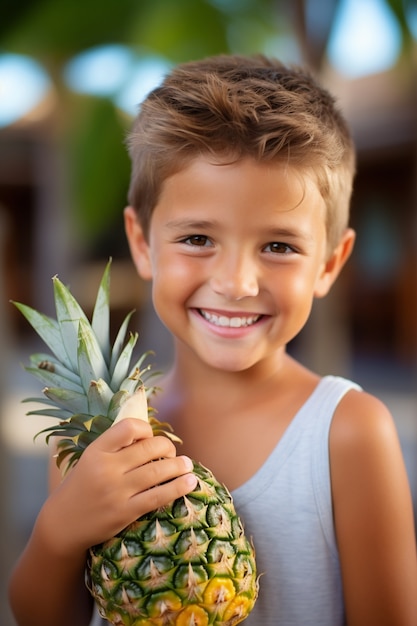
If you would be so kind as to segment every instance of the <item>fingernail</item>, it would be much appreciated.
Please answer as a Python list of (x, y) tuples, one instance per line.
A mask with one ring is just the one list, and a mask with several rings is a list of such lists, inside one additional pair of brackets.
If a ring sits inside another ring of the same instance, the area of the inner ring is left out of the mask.
[(189, 458), (190, 457), (184, 456), (182, 457), (184, 462), (185, 468), (188, 471), (192, 471), (194, 468), (193, 461)]
[(189, 473), (191, 474), (187, 474), (185, 478), (190, 488), (193, 489), (197, 486), (198, 482), (197, 476), (195, 474)]

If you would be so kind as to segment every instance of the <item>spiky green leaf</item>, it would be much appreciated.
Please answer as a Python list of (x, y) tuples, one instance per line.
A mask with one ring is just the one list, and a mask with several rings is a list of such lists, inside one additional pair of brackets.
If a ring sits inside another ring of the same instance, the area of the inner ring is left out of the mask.
[(52, 436), (60, 437), (65, 436), (71, 438), (78, 437), (80, 433), (85, 432), (85, 428), (83, 428), (77, 425), (72, 426), (68, 423), (62, 423), (60, 424), (51, 426), (43, 429), (36, 434), (35, 439), (42, 435), (48, 434), (46, 438), (47, 442)]
[(74, 446), (74, 442), (70, 439), (64, 439), (59, 442), (58, 447), (58, 453), (56, 457), (56, 462), (59, 469), (65, 463), (64, 474), (68, 472), (71, 467), (76, 464), (82, 453), (84, 449)]
[(110, 285), (110, 274), (111, 258), (107, 264), (100, 283), (93, 312), (91, 325), (96, 337), (107, 366), (110, 366)]
[(79, 304), (65, 285), (55, 276), (53, 280), (54, 295), (57, 318), (61, 334), (61, 339), (72, 367), (73, 371), (77, 371), (78, 364), (77, 353), (78, 327), (79, 329), (80, 320), (84, 320), (89, 325), (87, 317)]
[[(132, 366), (133, 351), (138, 339), (137, 333), (131, 335), (126, 343), (126, 334), (133, 311), (126, 316), (118, 332), (110, 358), (109, 353), (110, 310), (109, 305), (110, 275), (110, 260), (103, 274), (97, 295), (91, 324), (75, 298), (56, 276), (53, 280), (57, 320), (47, 317), (24, 305), (16, 304), (51, 350), (51, 355), (40, 353), (31, 356), (31, 366), (25, 369), (46, 384), (43, 398), (26, 398), (24, 402), (35, 402), (42, 405), (39, 409), (28, 412), (28, 415), (43, 415), (60, 420), (60, 424), (43, 429), (38, 435), (45, 434), (48, 443), (51, 437), (59, 437), (57, 461), (58, 465), (65, 463), (65, 471), (75, 464), (86, 447), (110, 426), (117, 416), (124, 402), (148, 380), (159, 373), (151, 371), (151, 366), (143, 367), (143, 363), (150, 353), (142, 354)], [(152, 417), (152, 425), (156, 432), (174, 438), (165, 424), (161, 424)], [(148, 397), (155, 392), (155, 387), (147, 385), (146, 393)], [(152, 408), (148, 408), (149, 414), (153, 416)]]
[[(56, 402), (45, 395), (42, 397), (28, 397), (22, 400), (23, 403), (36, 403), (46, 405), (51, 407), (56, 408)], [(69, 417), (73, 414), (70, 410), (66, 410)], [(45, 389), (43, 391), (45, 394)]]
[(31, 364), (35, 367), (39, 367), (53, 371), (63, 377), (75, 383), (78, 383), (81, 387), (81, 383), (79, 375), (66, 367), (54, 356), (49, 354), (41, 353), (36, 353), (31, 355), (29, 359)]
[(46, 369), (41, 368), (37, 367), (25, 367), (25, 370), (30, 373), (39, 380), (45, 385), (53, 387), (65, 388), (82, 393), (83, 389), (79, 384), (72, 381)]
[(127, 377), (123, 382), (120, 388), (121, 391), (126, 393), (129, 395), (133, 394), (143, 383), (142, 383), (141, 379), (137, 379), (132, 377)]
[(110, 384), (110, 387), (115, 391), (117, 391), (124, 380), (128, 376), (131, 366), (132, 354), (138, 338), (138, 334), (137, 333), (131, 334), (128, 342), (125, 346), (121, 353), (119, 358), (114, 368), (113, 373)]
[(97, 437), (97, 433), (92, 432), (88, 431), (83, 431), (79, 436), (77, 440), (77, 446), (83, 448), (85, 448), (93, 442)]
[(68, 368), (73, 369), (71, 362), (63, 345), (62, 338), (58, 322), (50, 317), (37, 311), (31, 307), (18, 302), (12, 302), (24, 316), (40, 337), (50, 349), (59, 361)]
[(155, 354), (151, 351), (146, 351), (148, 352), (143, 353), (139, 358), (134, 364), (128, 376), (137, 378), (139, 376), (144, 383), (153, 377), (162, 375), (160, 371), (152, 370), (152, 367), (149, 363), (146, 367), (142, 367), (145, 360), (152, 354)]
[(112, 352), (110, 367), (110, 373), (113, 373), (120, 355), (123, 349), (128, 328), (129, 323), (134, 311), (131, 311), (125, 318), (121, 326), (120, 327), (113, 345)]
[(80, 318), (78, 337), (78, 370), (86, 393), (88, 393), (91, 381), (102, 379), (109, 382), (109, 372), (98, 342), (96, 337), (89, 323)]
[(174, 434), (172, 426), (166, 422), (161, 422), (151, 415), (149, 418), (149, 422), (152, 428), (152, 430), (155, 436), (162, 435), (168, 437), (171, 441), (182, 444), (182, 440)]
[(108, 412), (108, 416), (111, 420), (113, 422), (116, 418), (119, 412), (122, 405), (128, 398), (130, 394), (127, 391), (121, 390), (114, 394), (109, 405)]
[(53, 402), (55, 406), (70, 411), (72, 415), (80, 413), (88, 413), (88, 403), (85, 394), (66, 389), (54, 388), (45, 388), (43, 392), (47, 398)]
[(91, 423), (90, 430), (91, 432), (96, 434), (96, 437), (106, 431), (112, 424), (112, 420), (108, 416), (104, 415), (96, 415), (93, 419)]
[(103, 379), (99, 379), (96, 381), (91, 381), (87, 394), (89, 412), (91, 416), (102, 415), (107, 415), (110, 402), (113, 396), (113, 392), (107, 383)]
[(143, 359), (143, 355), (139, 361), (131, 371), (127, 377), (120, 385), (120, 390), (126, 392), (130, 394), (134, 393), (140, 386), (145, 384), (147, 397), (155, 393), (156, 387), (152, 386), (148, 384), (149, 379), (160, 374), (156, 372), (151, 371), (151, 366), (141, 369), (137, 366)]
[(26, 415), (40, 415), (57, 419), (62, 420), (66, 420), (70, 418), (71, 414), (69, 411), (61, 409), (48, 409), (43, 409), (33, 410), (26, 413)]

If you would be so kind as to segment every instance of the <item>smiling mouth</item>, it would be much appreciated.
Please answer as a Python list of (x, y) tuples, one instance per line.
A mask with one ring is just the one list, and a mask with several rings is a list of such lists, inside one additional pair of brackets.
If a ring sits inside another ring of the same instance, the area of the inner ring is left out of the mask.
[(241, 316), (234, 316), (230, 317), (223, 315), (218, 315), (199, 309), (200, 315), (206, 320), (215, 326), (235, 328), (248, 327), (254, 324), (262, 317), (261, 315)]

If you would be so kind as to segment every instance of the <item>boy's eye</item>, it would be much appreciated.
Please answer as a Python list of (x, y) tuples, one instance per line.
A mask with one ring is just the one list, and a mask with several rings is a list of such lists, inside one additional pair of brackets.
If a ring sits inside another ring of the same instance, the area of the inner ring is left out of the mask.
[(271, 242), (264, 248), (266, 252), (271, 252), (277, 254), (288, 254), (294, 252), (294, 249), (289, 245), (285, 243), (281, 242)]
[(183, 239), (182, 242), (193, 246), (204, 247), (211, 245), (210, 241), (208, 237), (204, 235), (192, 235)]

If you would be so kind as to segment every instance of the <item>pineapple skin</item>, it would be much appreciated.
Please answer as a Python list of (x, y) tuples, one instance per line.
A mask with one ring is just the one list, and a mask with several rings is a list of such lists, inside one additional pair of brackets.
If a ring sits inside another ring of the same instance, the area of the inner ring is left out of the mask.
[[(86, 583), (102, 616), (115, 626), (233, 626), (243, 621), (253, 608), (258, 594), (258, 583), (254, 547), (245, 535), (242, 523), (235, 510), (232, 498), (226, 487), (218, 482), (209, 469), (194, 461), (194, 472), (198, 478), (198, 485), (194, 491), (167, 506), (143, 516), (108, 541), (90, 548), (86, 568)], [(102, 276), (91, 322), (67, 287), (55, 276), (53, 280), (56, 320), (20, 303), (14, 303), (51, 351), (32, 355), (30, 367), (24, 368), (45, 385), (42, 397), (31, 397), (24, 401), (43, 404), (41, 409), (29, 411), (27, 415), (45, 415), (57, 419), (59, 423), (41, 431), (48, 443), (51, 437), (58, 437), (57, 465), (65, 472), (75, 465), (88, 445), (113, 425), (126, 401), (144, 387), (147, 397), (155, 393), (155, 388), (144, 384), (153, 374), (148, 367), (141, 369), (147, 353), (131, 364), (137, 333), (125, 340), (130, 314), (125, 318), (112, 347), (110, 343), (110, 260)], [(168, 424), (160, 423), (149, 408), (149, 422), (155, 435), (163, 434), (177, 441)]]
[(211, 472), (200, 464), (194, 462), (194, 471), (199, 480), (198, 487), (185, 497), (176, 500), (168, 506), (143, 516), (113, 538), (90, 549), (87, 574), (87, 583), (102, 616), (115, 625), (132, 626), (232, 626), (244, 620), (255, 605), (258, 589), (254, 549), (244, 534), (243, 526), (235, 510), (231, 496), (227, 489), (216, 480)]

